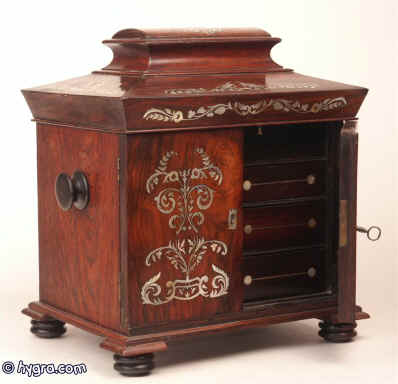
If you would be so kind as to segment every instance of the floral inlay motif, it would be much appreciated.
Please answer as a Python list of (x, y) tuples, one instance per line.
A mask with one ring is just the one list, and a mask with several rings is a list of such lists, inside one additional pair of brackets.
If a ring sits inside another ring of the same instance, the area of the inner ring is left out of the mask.
[(204, 180), (212, 179), (216, 184), (221, 185), (223, 178), (222, 172), (217, 166), (213, 164), (210, 158), (203, 148), (196, 148), (194, 153), (201, 159), (201, 166), (197, 168), (182, 169), (176, 170), (168, 170), (168, 166), (169, 162), (172, 157), (178, 156), (178, 153), (171, 151), (167, 152), (161, 159), (158, 166), (153, 174), (146, 180), (146, 190), (148, 194), (152, 193), (158, 185), (165, 186), (171, 183), (177, 183), (177, 187), (171, 186), (161, 189), (154, 199), (159, 211), (164, 214), (172, 214), (169, 220), (169, 227), (176, 230), (177, 235), (182, 231), (191, 230), (198, 232), (198, 227), (204, 223), (204, 216), (201, 211), (207, 210), (212, 205), (214, 192), (212, 188), (202, 182)]
[(226, 244), (221, 241), (213, 240), (203, 240), (205, 238), (195, 237), (174, 241), (170, 241), (168, 245), (156, 249), (150, 252), (146, 258), (146, 265), (149, 266), (165, 257), (171, 263), (173, 267), (184, 275), (184, 279), (178, 279), (166, 282), (166, 293), (162, 296), (162, 289), (158, 282), (161, 276), (161, 272), (157, 273), (144, 284), (141, 290), (141, 299), (144, 304), (159, 305), (167, 303), (174, 299), (179, 300), (191, 300), (199, 296), (214, 298), (228, 294), (229, 282), (229, 278), (225, 272), (214, 264), (212, 264), (212, 269), (216, 274), (212, 279), (210, 288), (208, 283), (209, 279), (208, 275), (191, 277), (193, 272), (207, 254), (213, 254), (222, 256), (226, 256), (228, 252)]
[(276, 99), (264, 99), (254, 104), (245, 104), (237, 101), (224, 104), (218, 104), (207, 106), (202, 106), (195, 110), (190, 110), (186, 113), (180, 110), (173, 110), (169, 108), (162, 109), (156, 108), (152, 108), (144, 113), (143, 118), (147, 120), (153, 120), (178, 123), (182, 121), (188, 121), (197, 120), (203, 118), (210, 118), (218, 115), (222, 115), (228, 111), (231, 111), (241, 116), (257, 115), (267, 110), (271, 110), (283, 112), (293, 112), (303, 114), (324, 112), (342, 108), (347, 104), (347, 100), (343, 97), (339, 97), (333, 99), (329, 98), (310, 104), (297, 101), (284, 99), (280, 98)]
[(183, 28), (182, 31), (184, 31), (194, 33), (201, 33), (210, 36), (223, 31), (223, 28)]
[(214, 93), (233, 92), (258, 91), (263, 91), (269, 89), (309, 89), (316, 88), (319, 86), (315, 83), (308, 82), (304, 83), (276, 83), (268, 85), (262, 84), (257, 84), (238, 81), (238, 82), (229, 81), (212, 89), (199, 88), (195, 88), (169, 89), (164, 91), (165, 94), (177, 95), (182, 94), (191, 94)]

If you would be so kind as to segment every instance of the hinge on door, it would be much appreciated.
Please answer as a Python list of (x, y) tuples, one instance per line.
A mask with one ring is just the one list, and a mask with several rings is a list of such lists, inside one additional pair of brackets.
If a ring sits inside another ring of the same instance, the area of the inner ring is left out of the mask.
[(339, 217), (339, 247), (342, 248), (346, 246), (348, 242), (348, 201), (346, 200), (340, 200)]
[(117, 161), (117, 182), (120, 183), (120, 159), (118, 156)]

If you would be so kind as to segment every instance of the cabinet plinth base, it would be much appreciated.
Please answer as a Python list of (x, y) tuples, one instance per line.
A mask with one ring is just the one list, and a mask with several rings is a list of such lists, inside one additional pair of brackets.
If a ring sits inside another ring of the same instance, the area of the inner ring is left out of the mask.
[(328, 321), (324, 321), (319, 323), (319, 327), (322, 329), (319, 332), (319, 336), (330, 342), (339, 343), (350, 342), (357, 334), (355, 330), (357, 323), (332, 323)]
[(31, 320), (32, 325), (30, 329), (32, 333), (38, 337), (43, 338), (56, 338), (62, 336), (66, 332), (65, 323), (61, 321), (54, 319), (48, 319), (46, 320)]
[[(305, 311), (287, 312), (275, 313), (275, 306), (272, 314), (261, 314), (260, 310), (254, 311), (242, 312), (242, 318), (232, 317), (223, 322), (205, 324), (200, 326), (193, 324), (187, 324), (185, 328), (171, 329), (157, 329), (130, 335), (100, 325), (42, 302), (33, 302), (21, 312), (32, 318), (32, 332), (39, 337), (51, 338), (60, 336), (66, 331), (65, 323), (78, 327), (93, 334), (104, 337), (100, 344), (101, 347), (114, 353), (114, 369), (124, 376), (144, 376), (150, 374), (154, 366), (154, 354), (167, 350), (169, 342), (189, 337), (228, 331), (239, 329), (269, 325), (313, 318), (321, 320), (319, 333), (325, 340), (333, 342), (343, 342), (350, 341), (356, 334), (355, 330), (356, 324), (339, 323), (337, 316), (337, 308), (333, 302), (328, 302), (321, 307), (319, 303), (317, 309), (309, 309)], [(355, 321), (371, 317), (357, 305), (355, 311)], [(303, 304), (300, 304), (302, 310)]]
[(152, 352), (147, 354), (140, 355), (134, 356), (123, 356), (116, 354), (114, 356), (115, 363), (113, 368), (122, 375), (125, 376), (144, 376), (149, 375), (154, 367), (154, 360), (153, 362), (154, 355)]

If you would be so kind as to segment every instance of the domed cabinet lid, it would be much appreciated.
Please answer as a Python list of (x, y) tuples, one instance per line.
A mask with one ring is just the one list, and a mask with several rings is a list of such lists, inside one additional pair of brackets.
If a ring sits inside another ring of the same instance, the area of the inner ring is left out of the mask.
[(113, 59), (109, 65), (89, 75), (39, 87), (22, 90), (36, 121), (121, 133), (130, 133), (213, 127), (262, 125), (286, 122), (343, 120), (355, 118), (368, 89), (301, 75), (274, 62), (271, 57), (271, 48), (281, 40), (260, 29), (211, 29), (191, 28), (193, 29), (151, 30), (125, 29), (116, 33), (111, 39), (103, 41), (113, 52)]

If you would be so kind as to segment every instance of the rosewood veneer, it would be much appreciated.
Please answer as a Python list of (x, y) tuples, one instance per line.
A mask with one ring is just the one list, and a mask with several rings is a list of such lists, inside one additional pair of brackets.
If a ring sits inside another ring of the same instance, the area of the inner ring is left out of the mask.
[(153, 354), (167, 349), (169, 341), (189, 336), (313, 318), (321, 320), (320, 337), (333, 342), (350, 341), (355, 335), (356, 320), (370, 317), (355, 304), (356, 242), (357, 114), (368, 89), (302, 75), (278, 65), (271, 59), (270, 50), (280, 40), (259, 29), (231, 29), (143, 30), (130, 29), (121, 31), (103, 43), (112, 49), (114, 57), (109, 66), (85, 76), (22, 91), (37, 123), (39, 222), (40, 298), (22, 311), (33, 319), (31, 331), (39, 337), (58, 337), (65, 332), (64, 322), (103, 337), (102, 347), (115, 353), (115, 369), (125, 376), (146, 375), (154, 367)]

